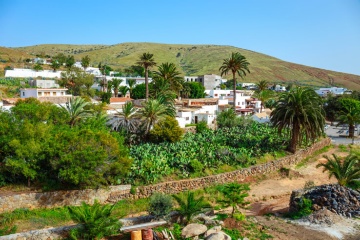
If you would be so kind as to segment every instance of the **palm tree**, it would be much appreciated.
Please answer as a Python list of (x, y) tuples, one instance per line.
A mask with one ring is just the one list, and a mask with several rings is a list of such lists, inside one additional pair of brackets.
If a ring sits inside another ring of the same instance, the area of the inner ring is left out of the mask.
[(128, 80), (128, 84), (130, 95), (130, 99), (132, 96), (132, 91), (135, 86), (136, 82), (136, 80), (134, 79), (130, 79)]
[(257, 88), (255, 92), (259, 93), (260, 92), (264, 91), (268, 89), (268, 82), (266, 80), (262, 80), (257, 83), (256, 84), (256, 88)]
[(169, 82), (170, 86), (171, 91), (172, 90), (180, 96), (180, 92), (182, 89), (183, 78), (179, 76), (181, 72), (178, 72), (174, 63), (170, 63), (166, 62), (167, 63), (163, 63), (158, 67), (158, 71), (154, 71), (154, 79), (164, 79), (164, 80)]
[(119, 90), (122, 97), (125, 97), (127, 93), (129, 90), (130, 89), (126, 86), (121, 86)]
[(233, 106), (234, 104), (234, 109), (236, 109), (236, 82), (237, 84), (236, 78), (236, 74), (242, 78), (244, 77), (242, 76), (246, 76), (246, 72), (250, 73), (249, 66), (250, 65), (247, 61), (245, 57), (238, 52), (233, 52), (230, 58), (226, 59), (223, 60), (223, 64), (222, 65), (219, 69), (220, 72), (221, 70), (221, 76), (226, 75), (230, 71), (232, 72), (233, 76), (233, 83), (234, 81), (233, 89), (234, 101)]
[(170, 84), (166, 79), (160, 78), (154, 78), (151, 84), (150, 94), (152, 98), (157, 98), (158, 95), (165, 92), (170, 92)]
[(139, 58), (139, 59), (136, 64), (143, 67), (145, 70), (145, 80), (146, 90), (145, 94), (146, 100), (147, 101), (149, 97), (148, 80), (148, 72), (149, 68), (150, 68), (156, 65), (156, 63), (153, 58), (153, 54), (147, 53), (143, 53)]
[(289, 92), (285, 92), (280, 95), (275, 108), (272, 112), (270, 118), (271, 123), (277, 128), (278, 128), (279, 134), (285, 129), (290, 128), (291, 139), (288, 150), (294, 154), (296, 151), (297, 144), (302, 142), (304, 135), (306, 140), (314, 140), (323, 134), (325, 121), (325, 113), (323, 107), (322, 100), (313, 89), (307, 88), (298, 87), (292, 88)]
[(262, 112), (262, 110), (266, 101), (274, 96), (274, 92), (272, 90), (264, 89), (266, 90), (259, 91), (257, 90), (253, 96), (256, 98), (258, 98), (261, 102), (261, 107), (260, 112)]
[(117, 114), (119, 117), (114, 123), (113, 125), (115, 130), (118, 131), (121, 129), (125, 130), (127, 132), (135, 132), (137, 128), (138, 125), (137, 110), (131, 101), (127, 101), (122, 107), (122, 112), (118, 112)]
[(197, 213), (201, 212), (204, 208), (209, 208), (210, 206), (209, 204), (204, 201), (204, 197), (202, 196), (196, 199), (194, 193), (195, 192), (187, 192), (187, 194), (186, 199), (180, 198), (179, 196), (173, 195), (174, 199), (178, 202), (179, 207), (177, 210), (184, 219), (185, 217), (186, 222), (189, 222), (192, 216)]
[(338, 120), (340, 125), (341, 124), (348, 124), (349, 126), (349, 136), (350, 138), (354, 138), (355, 126), (356, 123), (360, 123), (360, 101), (353, 99), (348, 98), (340, 99), (340, 103), (342, 107), (339, 113)]
[(77, 240), (79, 238), (84, 239), (103, 239), (103, 237), (112, 235), (119, 232), (121, 224), (117, 218), (111, 215), (115, 208), (116, 208), (117, 204), (111, 205), (102, 205), (97, 201), (91, 206), (82, 201), (82, 207), (68, 207), (69, 213), (72, 220), (80, 224), (74, 229), (70, 230), (70, 236)]
[(142, 103), (143, 107), (140, 111), (141, 117), (141, 121), (142, 119), (145, 129), (145, 134), (149, 133), (152, 127), (157, 121), (165, 119), (169, 114), (169, 105), (167, 105), (163, 97), (160, 100), (156, 99), (151, 99), (147, 101)]
[(68, 113), (69, 117), (70, 118), (68, 124), (72, 127), (78, 122), (90, 116), (91, 116), (91, 114), (90, 110), (87, 110), (84, 108), (90, 104), (84, 100), (84, 99), (80, 97), (74, 98), (76, 97), (72, 97), (65, 105), (65, 106), (60, 105), (62, 109), (63, 109)]
[(360, 168), (356, 167), (356, 163), (357, 164), (359, 160), (358, 156), (351, 154), (347, 156), (344, 160), (341, 160), (336, 154), (332, 154), (333, 158), (330, 157), (325, 155), (323, 157), (327, 159), (327, 163), (320, 163), (315, 167), (324, 167), (323, 172), (328, 171), (329, 173), (329, 179), (333, 176), (337, 179), (339, 184), (343, 186), (347, 186), (352, 183), (359, 180), (360, 178)]
[(112, 85), (111, 83), (112, 88), (114, 91), (114, 96), (117, 97), (118, 97), (119, 88), (120, 84), (124, 81), (121, 79), (115, 78), (113, 79), (112, 80)]

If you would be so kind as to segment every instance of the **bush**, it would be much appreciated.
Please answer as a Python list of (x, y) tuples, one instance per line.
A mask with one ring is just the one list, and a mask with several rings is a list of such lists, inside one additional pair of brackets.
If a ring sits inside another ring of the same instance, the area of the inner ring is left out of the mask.
[(246, 218), (247, 217), (243, 214), (239, 212), (240, 213), (236, 213), (232, 216), (238, 221), (244, 221)]
[(164, 217), (168, 214), (169, 214), (171, 210), (173, 207), (172, 197), (164, 194), (158, 193), (154, 193), (150, 198), (148, 212), (156, 218), (158, 219)]
[(154, 125), (153, 129), (150, 132), (150, 137), (151, 141), (158, 143), (161, 142), (175, 142), (180, 141), (182, 137), (184, 132), (183, 131), (180, 127), (176, 119), (172, 117), (168, 116), (163, 121), (159, 121), (158, 123)]
[(298, 203), (298, 211), (293, 213), (290, 213), (289, 216), (290, 218), (295, 219), (299, 219), (305, 216), (307, 216), (311, 214), (312, 212), (312, 202), (311, 200), (304, 197), (302, 197)]
[(191, 168), (194, 173), (199, 173), (203, 171), (204, 167), (204, 166), (201, 162), (196, 159), (192, 160), (191, 160), (190, 164)]
[(76, 222), (81, 224), (80, 226), (75, 228), (71, 230), (69, 234), (71, 239), (100, 239), (106, 236), (112, 235), (118, 232), (121, 226), (121, 224), (117, 218), (110, 216), (116, 205), (102, 205), (96, 200), (92, 206), (87, 204), (83, 202), (81, 207), (69, 207), (68, 209), (72, 220)]
[(196, 126), (196, 131), (197, 133), (201, 133), (209, 129), (208, 128), (208, 127), (206, 122), (204, 121), (200, 121)]

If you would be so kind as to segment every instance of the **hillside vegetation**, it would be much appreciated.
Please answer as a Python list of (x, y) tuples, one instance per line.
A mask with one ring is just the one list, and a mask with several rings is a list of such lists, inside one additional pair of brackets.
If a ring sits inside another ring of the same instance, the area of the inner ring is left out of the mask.
[[(134, 65), (140, 54), (147, 52), (153, 53), (155, 59), (158, 64), (165, 62), (171, 62), (175, 63), (182, 74), (187, 75), (219, 74), (219, 68), (224, 58), (228, 58), (232, 52), (237, 51), (244, 55), (250, 63), (250, 73), (244, 81), (249, 82), (257, 82), (261, 80), (266, 80), (270, 82), (299, 82), (304, 85), (317, 86), (321, 86), (328, 85), (329, 81), (334, 81), (335, 85), (342, 86), (355, 90), (360, 90), (360, 76), (332, 71), (286, 62), (276, 58), (256, 52), (230, 46), (210, 45), (191, 45), (169, 44), (145, 43), (124, 43), (114, 45), (78, 45), (48, 44), (16, 48), (17, 50), (22, 51), (32, 55), (39, 54), (44, 54), (54, 55), (58, 53), (63, 53), (67, 55), (74, 55), (76, 60), (80, 60), (84, 56), (89, 55), (94, 66), (97, 66), (99, 62), (109, 65), (115, 69), (122, 69)], [(231, 76), (224, 77), (230, 79)]]

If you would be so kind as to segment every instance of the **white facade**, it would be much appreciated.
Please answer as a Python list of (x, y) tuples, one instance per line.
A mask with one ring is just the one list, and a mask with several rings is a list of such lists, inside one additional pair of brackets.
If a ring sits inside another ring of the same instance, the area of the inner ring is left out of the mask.
[(216, 90), (212, 89), (214, 90), (205, 90), (206, 95), (211, 98), (220, 98), (222, 96), (231, 96), (233, 91), (234, 90)]
[(67, 95), (66, 92), (69, 89), (63, 88), (28, 88), (24, 89), (20, 89), (20, 97), (23, 98), (28, 98), (32, 97), (36, 98), (43, 97), (60, 97), (58, 96), (66, 97), (66, 96), (70, 97), (73, 95)]
[(277, 85), (276, 85), (274, 89), (275, 91), (280, 92), (285, 92), (286, 91), (286, 87), (285, 86)]
[(345, 88), (332, 87), (330, 88), (320, 88), (319, 90), (315, 90), (316, 93), (321, 96), (326, 96), (327, 94), (342, 95), (348, 90)]
[(180, 118), (184, 120), (181, 120), (186, 124), (191, 124), (192, 122), (193, 117), (193, 113), (190, 111), (180, 111), (176, 113), (176, 117), (180, 119)]
[(208, 125), (213, 124), (215, 123), (216, 115), (216, 114), (200, 113), (195, 113), (194, 116), (195, 120), (194, 118), (194, 123), (198, 123), (202, 121), (206, 122), (207, 124)]
[(6, 70), (5, 73), (5, 77), (22, 78), (35, 78), (39, 77), (48, 78), (60, 78), (61, 76), (61, 72), (63, 71), (58, 71), (54, 72), (53, 70), (47, 70), (37, 71), (30, 69), (25, 69), (15, 68), (12, 70)]
[(185, 76), (184, 79), (185, 82), (197, 82), (202, 84), (205, 88), (205, 90), (211, 90), (220, 88), (220, 86), (221, 84), (226, 82), (228, 80), (221, 78), (223, 77), (213, 74), (205, 74), (207, 75), (191, 76)]
[(30, 82), (30, 86), (40, 88), (59, 88), (59, 84), (56, 84), (55, 80), (31, 80)]

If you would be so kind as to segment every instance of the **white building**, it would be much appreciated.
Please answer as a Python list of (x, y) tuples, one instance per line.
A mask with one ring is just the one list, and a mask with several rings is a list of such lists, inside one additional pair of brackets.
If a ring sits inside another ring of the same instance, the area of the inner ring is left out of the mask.
[(56, 84), (55, 80), (30, 80), (29, 82), (30, 86), (40, 88), (59, 88), (59, 84)]
[(72, 95), (67, 95), (66, 92), (69, 89), (63, 88), (22, 88), (24, 89), (20, 89), (20, 97), (23, 98), (28, 98), (32, 97), (36, 98), (45, 97), (72, 97)]
[(205, 90), (207, 90), (220, 89), (220, 85), (226, 82), (228, 80), (221, 78), (223, 77), (213, 74), (205, 74), (207, 75), (191, 76), (185, 76), (184, 79), (185, 82), (197, 82), (202, 84), (205, 88)]
[(328, 94), (338, 95), (342, 95), (348, 90), (345, 88), (331, 87), (329, 88), (320, 88), (319, 90), (315, 90), (315, 91), (318, 95), (323, 97), (327, 95)]
[(27, 69), (15, 68), (12, 70), (6, 70), (5, 73), (5, 77), (22, 78), (35, 78), (39, 77), (46, 78), (60, 78), (61, 76), (61, 72), (63, 71), (58, 71), (54, 72), (53, 70), (46, 70), (36, 71), (31, 69)]

